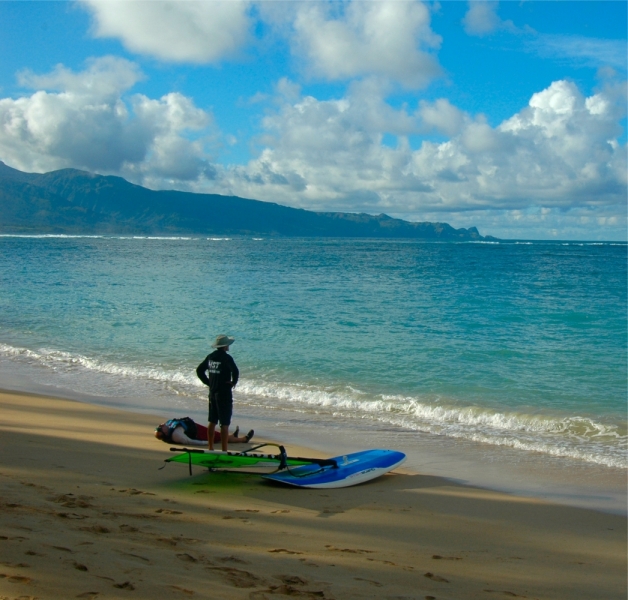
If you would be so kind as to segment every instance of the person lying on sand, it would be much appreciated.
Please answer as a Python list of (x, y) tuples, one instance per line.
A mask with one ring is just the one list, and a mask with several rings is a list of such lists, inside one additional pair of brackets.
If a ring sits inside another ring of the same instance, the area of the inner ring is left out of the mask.
[[(196, 423), (189, 417), (181, 418), (171, 419), (156, 427), (155, 432), (155, 437), (166, 443), (199, 446), (207, 446), (208, 430), (205, 426)], [(254, 434), (254, 430), (250, 430), (246, 436), (239, 436), (239, 427), (237, 427), (233, 434), (229, 435), (229, 443), (246, 443), (250, 441)], [(214, 431), (214, 442), (218, 444), (221, 440), (221, 433), (218, 431)]]

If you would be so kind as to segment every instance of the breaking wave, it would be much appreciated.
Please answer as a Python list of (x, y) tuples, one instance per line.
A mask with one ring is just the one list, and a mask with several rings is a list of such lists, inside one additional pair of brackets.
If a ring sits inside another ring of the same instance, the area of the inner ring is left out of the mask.
[[(461, 406), (449, 399), (368, 394), (352, 387), (323, 388), (312, 385), (244, 378), (238, 386), (238, 401), (243, 406), (300, 412), (309, 420), (328, 417), (343, 421), (348, 428), (357, 421), (398, 427), (404, 430), (463, 439), (481, 443), (585, 461), (609, 467), (624, 468), (628, 465), (626, 450), (627, 435), (625, 422), (603, 423), (591, 417), (579, 415), (533, 414), (511, 410), (502, 411), (480, 406)], [(74, 383), (79, 384), (82, 376), (100, 374), (113, 379), (115, 388), (121, 391), (152, 384), (172, 395), (197, 401), (205, 398), (205, 388), (198, 380), (193, 370), (155, 365), (134, 365), (96, 359), (55, 349), (29, 349), (0, 344), (0, 358), (26, 362), (46, 369), (48, 378), (55, 373), (65, 375), (72, 375)]]

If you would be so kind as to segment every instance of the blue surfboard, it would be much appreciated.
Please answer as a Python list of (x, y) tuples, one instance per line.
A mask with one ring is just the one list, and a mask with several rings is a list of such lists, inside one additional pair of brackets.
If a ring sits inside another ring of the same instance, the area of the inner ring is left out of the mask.
[(335, 461), (337, 466), (330, 465), (322, 466), (315, 464), (311, 464), (288, 468), (272, 474), (263, 475), (264, 478), (294, 486), (313, 488), (338, 488), (356, 485), (378, 477), (394, 469), (404, 462), (407, 457), (404, 453), (392, 450), (380, 449), (371, 449), (333, 458), (329, 461)]

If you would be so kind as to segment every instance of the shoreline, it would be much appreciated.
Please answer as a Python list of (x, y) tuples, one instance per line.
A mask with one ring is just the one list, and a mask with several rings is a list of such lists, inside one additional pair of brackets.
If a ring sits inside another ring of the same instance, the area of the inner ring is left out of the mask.
[[(293, 489), (241, 474), (196, 472), (189, 478), (186, 468), (172, 464), (159, 471), (168, 447), (151, 436), (158, 413), (131, 412), (73, 400), (4, 391), (0, 392), (1, 430), (0, 595), (60, 598), (120, 598), (132, 591), (135, 598), (217, 597), (247, 600), (280, 600), (290, 596), (327, 599), (397, 597), (446, 599), (450, 598), (623, 599), (626, 595), (626, 517), (468, 486), (404, 468), (357, 487), (334, 490)], [(289, 452), (311, 452), (287, 443)]]
[[(338, 425), (333, 419), (319, 415), (312, 422), (299, 410), (258, 410), (236, 399), (233, 426), (240, 424), (243, 430), (255, 429), (257, 436), (279, 443), (304, 446), (327, 456), (341, 455), (375, 447), (399, 450), (408, 455), (404, 467), (415, 472), (444, 478), (452, 482), (484, 488), (504, 493), (553, 502), (567, 506), (585, 508), (628, 517), (627, 471), (620, 469), (571, 459), (445, 436), (382, 426), (375, 423), (362, 424), (358, 419), (348, 427)], [(4, 369), (2, 390), (67, 399), (138, 413), (163, 413), (165, 419), (175, 416), (189, 416), (202, 423), (206, 417), (206, 401), (162, 392), (149, 398), (135, 395), (131, 397), (92, 395), (62, 387), (42, 384), (21, 372), (19, 380)]]

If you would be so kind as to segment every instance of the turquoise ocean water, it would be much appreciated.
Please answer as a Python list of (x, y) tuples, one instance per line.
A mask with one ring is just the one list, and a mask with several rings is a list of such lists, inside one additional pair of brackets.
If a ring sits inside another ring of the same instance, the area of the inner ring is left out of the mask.
[(627, 244), (620, 243), (543, 242), (447, 243), (389, 240), (23, 236), (0, 236), (0, 387), (96, 398), (114, 405), (174, 416), (189, 414), (202, 419), (206, 410), (206, 390), (195, 377), (195, 368), (206, 354), (215, 335), (223, 332), (238, 338), (231, 351), (243, 375), (236, 393), (237, 421), (275, 439), (307, 442), (314, 446), (393, 447), (409, 451), (416, 467), (475, 481), (468, 468), (469, 460), (503, 484), (515, 464), (532, 483), (542, 471), (571, 473), (574, 482), (593, 472), (596, 478), (626, 473), (627, 330)]

